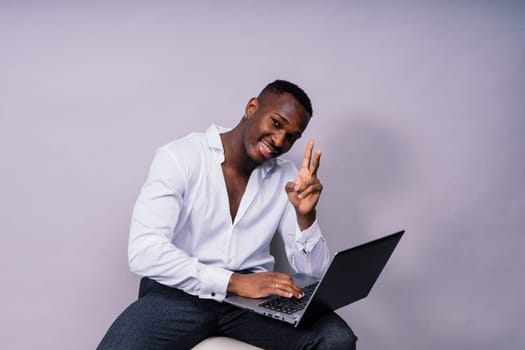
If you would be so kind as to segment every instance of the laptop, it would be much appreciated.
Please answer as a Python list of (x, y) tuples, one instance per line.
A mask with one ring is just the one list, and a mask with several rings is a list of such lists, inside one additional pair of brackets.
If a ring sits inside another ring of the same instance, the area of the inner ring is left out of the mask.
[(320, 279), (310, 275), (302, 274), (296, 274), (292, 276), (293, 280), (302, 288), (305, 295), (301, 299), (272, 296), (265, 298), (248, 298), (230, 294), (223, 301), (241, 308), (247, 309), (268, 317), (289, 323), (295, 327), (303, 327), (310, 324), (328, 312), (338, 309), (366, 297), (369, 293), (399, 241), (404, 233), (403, 230), (346, 250), (337, 252), (334, 256), (328, 269)]

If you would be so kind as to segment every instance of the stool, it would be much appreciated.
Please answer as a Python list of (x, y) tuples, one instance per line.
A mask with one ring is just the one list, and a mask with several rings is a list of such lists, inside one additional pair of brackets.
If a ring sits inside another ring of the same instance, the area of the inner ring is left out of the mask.
[(202, 341), (193, 348), (193, 350), (261, 350), (263, 349), (254, 346), (235, 339), (221, 336), (217, 336), (208, 338)]

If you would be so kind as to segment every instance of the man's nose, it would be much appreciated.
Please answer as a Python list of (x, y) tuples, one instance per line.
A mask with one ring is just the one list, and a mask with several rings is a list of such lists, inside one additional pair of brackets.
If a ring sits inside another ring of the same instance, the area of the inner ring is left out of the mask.
[(280, 131), (274, 134), (273, 139), (274, 146), (278, 148), (283, 148), (285, 144), (286, 140), (286, 134), (284, 130), (280, 130)]

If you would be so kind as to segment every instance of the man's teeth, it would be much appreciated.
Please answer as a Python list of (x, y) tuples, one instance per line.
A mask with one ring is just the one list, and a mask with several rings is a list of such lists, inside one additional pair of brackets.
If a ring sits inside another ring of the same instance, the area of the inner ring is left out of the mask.
[(270, 154), (274, 154), (274, 152), (264, 143), (262, 143), (263, 148)]

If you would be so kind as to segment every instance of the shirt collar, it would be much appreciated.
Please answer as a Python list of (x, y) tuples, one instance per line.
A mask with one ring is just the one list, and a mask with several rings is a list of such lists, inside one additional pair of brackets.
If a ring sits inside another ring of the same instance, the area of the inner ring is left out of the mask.
[[(214, 151), (217, 155), (218, 161), (222, 164), (224, 161), (224, 150), (220, 134), (231, 130), (230, 128), (226, 128), (212, 124), (206, 131), (206, 135), (208, 143), (210, 150)], [(276, 166), (277, 162), (277, 158), (273, 158), (268, 160), (258, 167), (257, 168), (264, 170), (264, 173), (267, 174)]]

